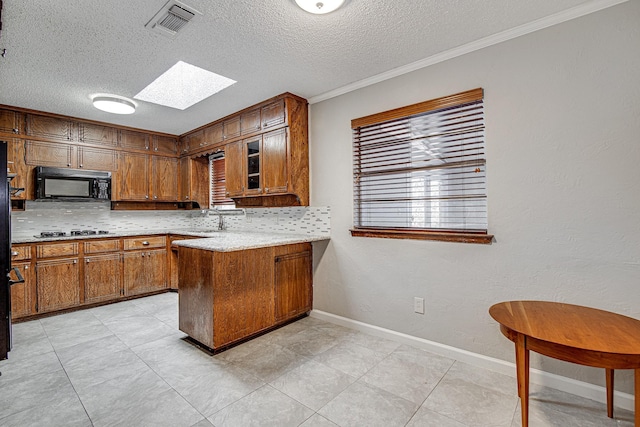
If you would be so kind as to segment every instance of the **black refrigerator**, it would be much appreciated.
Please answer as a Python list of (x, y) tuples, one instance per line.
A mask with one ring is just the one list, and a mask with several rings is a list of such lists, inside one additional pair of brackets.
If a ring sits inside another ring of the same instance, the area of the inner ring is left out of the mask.
[(18, 269), (14, 269), (18, 280), (11, 280), (10, 275), (12, 270), (11, 263), (11, 229), (10, 218), (11, 203), (10, 199), (11, 193), (10, 181), (13, 176), (8, 172), (7, 163), (7, 150), (8, 144), (4, 141), (0, 141), (0, 252), (0, 266), (2, 270), (0, 273), (0, 360), (6, 359), (11, 348), (11, 321), (10, 288), (11, 284), (16, 283), (20, 283), (24, 281)]

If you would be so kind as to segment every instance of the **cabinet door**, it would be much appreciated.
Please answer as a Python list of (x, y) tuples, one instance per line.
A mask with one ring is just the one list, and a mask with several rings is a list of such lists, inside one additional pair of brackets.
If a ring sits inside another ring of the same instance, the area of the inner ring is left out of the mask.
[(240, 136), (241, 132), (240, 121), (240, 116), (236, 116), (223, 122), (223, 137), (226, 141)]
[(51, 140), (68, 141), (72, 141), (72, 133), (73, 125), (70, 120), (30, 114), (27, 114), (26, 127), (26, 134), (29, 135), (45, 138)]
[(188, 142), (189, 151), (197, 150), (199, 148), (203, 146), (204, 130), (199, 130), (201, 131), (194, 132), (187, 136)]
[(149, 157), (145, 154), (121, 152), (117, 175), (118, 179), (118, 191), (114, 198), (116, 200), (134, 200), (143, 201), (149, 199)]
[(222, 122), (204, 129), (203, 145), (207, 146), (210, 145), (220, 144), (223, 140), (223, 126)]
[(167, 249), (159, 249), (155, 250), (147, 251), (146, 267), (145, 265), (147, 280), (151, 291), (166, 289), (168, 286), (168, 270), (167, 268), (168, 264)]
[(178, 153), (178, 141), (176, 138), (163, 136), (154, 136), (154, 152), (165, 154), (170, 154), (174, 155)]
[(49, 142), (26, 141), (26, 151), (25, 156), (26, 164), (35, 166), (70, 167), (75, 167), (74, 159), (75, 147), (71, 145)]
[(125, 130), (120, 130), (120, 146), (124, 148), (138, 150), (149, 150), (150, 142), (149, 135), (145, 133), (138, 132)]
[(38, 304), (38, 312), (41, 313), (73, 307), (79, 304), (79, 278), (80, 280), (78, 258), (69, 258), (56, 260), (38, 261), (36, 264), (36, 288)]
[(152, 188), (153, 200), (164, 201), (178, 201), (178, 159), (169, 157), (152, 156)]
[(244, 195), (259, 195), (263, 193), (263, 174), (264, 160), (262, 146), (262, 136), (260, 135), (255, 136), (255, 137), (243, 140), (244, 146), (244, 184)]
[(148, 288), (147, 275), (145, 268), (147, 256), (145, 251), (134, 251), (132, 252), (125, 252), (123, 256), (124, 280), (124, 292), (125, 296), (135, 295), (147, 292)]
[[(11, 266), (17, 268), (18, 268), (25, 281), (24, 283), (16, 284), (10, 286), (11, 304), (11, 309), (12, 319), (18, 319), (33, 314), (32, 307), (32, 292), (34, 281), (33, 282), (34, 277), (32, 273), (31, 264), (29, 263), (17, 263)], [(10, 276), (12, 280), (17, 280), (15, 273), (11, 272)]]
[(78, 141), (90, 144), (96, 144), (115, 147), (117, 144), (117, 130), (112, 127), (94, 124), (82, 123), (78, 123)]
[(191, 201), (190, 184), (190, 177), (191, 171), (190, 164), (192, 160), (188, 157), (183, 157), (180, 159), (179, 170), (180, 175), (179, 178), (179, 192), (178, 196), (180, 201)]
[(270, 104), (262, 107), (261, 115), (262, 121), (262, 129), (265, 130), (281, 125), (285, 123), (285, 109), (284, 100), (280, 100)]
[(261, 130), (260, 109), (256, 109), (242, 114), (241, 117), (241, 134), (245, 135), (257, 132)]
[(16, 175), (11, 182), (11, 186), (17, 188), (23, 188), (26, 190), (16, 196), (12, 195), (11, 199), (23, 200), (27, 198), (28, 169), (25, 162), (25, 143), (23, 140), (15, 139), (9, 139), (8, 143), (7, 152), (8, 162), (13, 162), (6, 165), (12, 173), (16, 173)]
[(117, 153), (115, 150), (87, 147), (78, 147), (78, 155), (77, 164), (79, 168), (91, 170), (96, 170), (113, 171), (117, 170)]
[(121, 282), (121, 277), (122, 265), (120, 261), (120, 256), (117, 252), (112, 254), (96, 255), (84, 258), (84, 281), (85, 303), (90, 303), (117, 299), (121, 294), (122, 289)]
[(0, 110), (0, 132), (6, 133), (10, 133), (19, 134), (21, 126), (20, 120), (23, 115), (15, 111), (7, 110)]
[(189, 136), (185, 136), (180, 139), (179, 144), (179, 152), (182, 154), (187, 154), (189, 153), (191, 149), (190, 144), (190, 138)]
[(276, 321), (280, 321), (292, 318), (311, 310), (312, 293), (311, 280), (311, 267), (312, 263), (310, 250), (302, 252), (278, 256), (275, 259), (274, 281), (275, 291), (275, 311)]
[(262, 155), (263, 159), (263, 180), (264, 192), (269, 194), (280, 193), (286, 193), (288, 189), (288, 148), (287, 133), (285, 128), (284, 128), (263, 135), (263, 151)]
[(243, 141), (237, 141), (236, 143), (228, 144), (225, 148), (225, 169), (226, 191), (227, 197), (235, 197), (243, 195), (243, 182), (244, 184), (243, 169), (244, 160), (243, 153)]

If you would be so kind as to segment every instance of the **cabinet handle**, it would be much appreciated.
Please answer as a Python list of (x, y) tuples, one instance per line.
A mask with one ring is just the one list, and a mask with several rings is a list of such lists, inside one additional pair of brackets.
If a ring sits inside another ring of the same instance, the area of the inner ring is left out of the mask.
[(82, 168), (83, 166), (83, 164), (80, 164), (79, 167)]
[(17, 256), (20, 254), (17, 252), (13, 251), (12, 253), (11, 251), (11, 256)]
[(143, 257), (145, 256), (144, 252), (140, 255)]
[(69, 163), (67, 163), (67, 167), (70, 167), (72, 165)]
[(12, 130), (14, 134), (18, 134), (19, 133), (19, 129), (17, 128), (13, 128)]
[(150, 251), (149, 253), (148, 251), (147, 256), (150, 257), (151, 255)]
[(147, 195), (146, 194), (145, 199), (148, 199), (150, 197)]
[(157, 199), (157, 195), (152, 198)]
[(24, 270), (28, 270), (29, 268), (28, 264), (27, 266), (26, 264), (24, 267)]
[(73, 264), (77, 264), (77, 260), (73, 260)]
[(269, 188), (265, 188), (265, 192), (268, 193), (269, 192)]
[(85, 261), (87, 262), (85, 263), (89, 263), (90, 261), (91, 260), (87, 258)]
[(145, 246), (148, 246), (150, 243), (148, 241), (144, 241), (141, 243)]
[(158, 150), (157, 146), (155, 149), (154, 147), (154, 151), (158, 151)]
[(185, 199), (189, 199), (189, 196), (185, 196)]

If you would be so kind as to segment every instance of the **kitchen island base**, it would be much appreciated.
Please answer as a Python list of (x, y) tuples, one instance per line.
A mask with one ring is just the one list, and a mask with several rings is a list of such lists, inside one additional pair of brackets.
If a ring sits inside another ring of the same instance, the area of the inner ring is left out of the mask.
[(206, 348), (215, 353), (306, 315), (312, 309), (312, 248), (310, 242), (225, 252), (179, 246), (178, 268), (179, 292), (179, 329)]

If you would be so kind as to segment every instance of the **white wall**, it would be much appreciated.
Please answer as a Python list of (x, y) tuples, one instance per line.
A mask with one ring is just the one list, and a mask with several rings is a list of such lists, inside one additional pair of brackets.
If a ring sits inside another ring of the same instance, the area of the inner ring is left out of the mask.
[[(513, 361), (513, 344), (500, 334), (498, 326), (488, 315), (488, 308), (498, 301), (517, 299), (553, 300), (597, 307), (640, 318), (640, 1), (632, 1), (312, 105), (310, 112), (312, 206), (332, 206), (332, 239), (316, 267), (313, 308), (485, 355)], [(478, 87), (485, 88), (485, 97), (489, 230), (497, 239), (491, 246), (486, 245), (351, 237), (348, 231), (352, 225), (352, 171), (350, 119)], [(593, 383), (604, 384), (604, 372), (532, 355), (532, 367)], [(630, 374), (619, 374), (616, 389), (633, 392)], [(426, 315), (413, 313), (413, 296), (425, 297)]]

